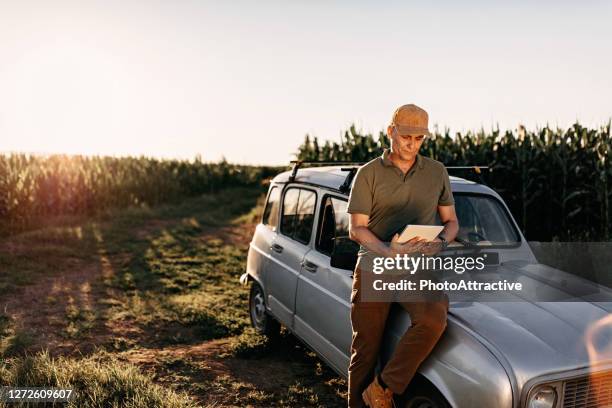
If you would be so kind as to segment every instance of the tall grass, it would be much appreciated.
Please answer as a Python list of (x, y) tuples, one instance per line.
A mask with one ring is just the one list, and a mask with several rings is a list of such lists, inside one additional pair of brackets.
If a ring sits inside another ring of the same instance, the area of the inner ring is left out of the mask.
[[(184, 394), (160, 386), (154, 383), (151, 378), (141, 373), (137, 367), (121, 362), (111, 355), (104, 352), (78, 360), (64, 357), (53, 358), (47, 353), (42, 352), (32, 356), (10, 358), (0, 362), (0, 385), (16, 387), (47, 387), (68, 388), (73, 390), (73, 397), (68, 404), (56, 404), (69, 407), (114, 407), (127, 406), (135, 408), (161, 407), (170, 408), (191, 408), (197, 405)], [(0, 401), (0, 407), (21, 406), (30, 406), (34, 404), (5, 404)]]
[[(608, 240), (612, 238), (612, 142), (609, 123), (597, 129), (590, 129), (577, 124), (565, 130), (546, 127), (531, 132), (520, 126), (517, 131), (470, 132), (451, 136), (450, 131), (438, 132), (424, 142), (421, 153), (438, 160), (449, 166), (470, 165), (489, 165), (492, 171), (485, 176), (485, 181), (501, 194), (529, 239), (542, 241), (559, 240), (571, 241), (586, 240)], [(380, 132), (377, 138), (370, 134), (362, 134), (352, 126), (344, 134), (339, 143), (327, 141), (323, 144), (307, 136), (297, 153), (299, 160), (336, 160), (367, 161), (381, 154), (383, 148), (389, 146), (389, 141), (385, 132)], [(470, 177), (469, 173), (455, 175)]]
[(205, 163), (198, 159), (192, 162), (186, 161), (128, 157), (122, 158), (55, 155), (47, 156), (35, 156), (22, 154), (0, 155), (0, 233), (16, 231), (26, 228), (42, 218), (57, 215), (67, 215), (96, 214), (109, 209), (131, 206), (152, 206), (167, 202), (175, 202), (185, 197), (194, 196), (232, 186), (250, 186), (258, 184), (278, 171), (274, 168), (236, 165), (224, 161), (217, 163)]

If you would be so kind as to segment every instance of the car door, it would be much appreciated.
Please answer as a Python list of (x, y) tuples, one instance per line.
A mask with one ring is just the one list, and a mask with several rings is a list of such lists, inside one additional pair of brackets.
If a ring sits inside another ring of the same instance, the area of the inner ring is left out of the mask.
[(340, 372), (347, 372), (350, 358), (351, 331), (350, 314), (350, 298), (353, 271), (330, 267), (330, 259), (335, 243), (340, 239), (348, 239), (347, 199), (332, 195), (325, 195), (322, 200), (319, 212), (315, 242), (315, 249), (307, 253), (304, 259), (302, 272), (299, 276), (296, 299), (296, 315), (294, 325), (295, 332), (307, 342)]
[(249, 246), (249, 251), (247, 259), (247, 272), (263, 285), (264, 294), (267, 289), (264, 283), (266, 270), (269, 265), (269, 261), (272, 244), (277, 233), (280, 211), (281, 186), (272, 185), (269, 191), (262, 220), (258, 225)]
[(295, 297), (298, 277), (305, 254), (310, 250), (309, 246), (311, 239), (315, 214), (317, 196), (314, 190), (293, 186), (287, 186), (284, 191), (280, 214), (279, 231), (275, 236), (271, 245), (269, 264), (266, 271), (266, 282), (268, 306), (273, 314), (283, 323), (289, 327), (293, 328), (293, 316), (295, 309)]

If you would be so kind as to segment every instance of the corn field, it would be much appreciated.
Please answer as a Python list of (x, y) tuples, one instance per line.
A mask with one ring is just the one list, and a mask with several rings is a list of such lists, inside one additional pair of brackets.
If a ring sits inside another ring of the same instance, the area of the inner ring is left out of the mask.
[[(449, 131), (437, 132), (425, 141), (421, 153), (451, 166), (489, 165), (491, 171), (483, 173), (483, 181), (502, 195), (529, 240), (592, 241), (612, 239), (612, 167), (610, 161), (612, 142), (609, 124), (598, 129), (589, 129), (576, 124), (567, 130), (544, 128), (531, 132), (520, 126), (518, 131), (493, 131), (451, 135)], [(278, 172), (281, 168), (244, 166), (226, 163), (205, 163), (198, 159), (194, 161), (164, 160), (130, 157), (124, 158), (53, 155), (49, 156), (34, 156), (22, 154), (0, 155), (0, 235), (29, 228), (46, 217), (61, 215), (95, 215), (110, 209), (134, 206), (152, 206), (215, 191), (228, 186), (245, 186), (260, 185), (262, 181)], [(367, 161), (381, 154), (383, 148), (390, 146), (386, 134), (382, 132), (376, 137), (358, 132), (353, 125), (345, 132), (339, 143), (327, 141), (323, 144), (308, 135), (296, 154), (299, 160), (354, 161)], [(472, 178), (474, 173), (456, 173), (459, 177)]]
[(54, 155), (48, 156), (35, 156), (22, 154), (0, 155), (0, 235), (29, 228), (43, 218), (60, 215), (94, 215), (110, 209), (132, 206), (152, 206), (168, 202), (174, 202), (182, 198), (213, 192), (228, 186), (246, 186), (261, 185), (263, 180), (274, 175), (279, 169), (275, 168), (234, 165), (223, 161), (219, 163), (205, 163), (198, 159), (194, 161), (164, 160), (131, 157), (123, 158)]
[[(503, 197), (529, 240), (540, 241), (591, 241), (610, 240), (612, 236), (612, 168), (611, 164), (612, 142), (609, 124), (598, 129), (590, 129), (577, 124), (566, 130), (543, 128), (531, 132), (520, 126), (516, 132), (495, 130), (488, 133), (483, 131), (451, 136), (449, 131), (437, 132), (423, 142), (421, 153), (438, 160), (448, 166), (490, 165), (490, 171), (483, 174), (483, 180)], [(369, 134), (360, 134), (353, 125), (344, 134), (339, 143), (327, 141), (323, 144), (307, 135), (297, 154), (299, 160), (327, 160), (367, 161), (381, 154), (383, 148), (389, 146), (389, 140), (385, 132), (380, 132), (377, 138)], [(454, 175), (471, 179), (474, 173), (461, 172)]]

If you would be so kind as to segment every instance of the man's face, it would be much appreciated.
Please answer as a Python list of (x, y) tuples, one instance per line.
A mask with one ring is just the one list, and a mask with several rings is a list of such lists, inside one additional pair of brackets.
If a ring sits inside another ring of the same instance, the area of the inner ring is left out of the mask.
[(400, 135), (395, 126), (389, 126), (388, 131), (392, 146), (392, 151), (398, 155), (400, 159), (410, 161), (414, 160), (425, 138), (425, 135)]

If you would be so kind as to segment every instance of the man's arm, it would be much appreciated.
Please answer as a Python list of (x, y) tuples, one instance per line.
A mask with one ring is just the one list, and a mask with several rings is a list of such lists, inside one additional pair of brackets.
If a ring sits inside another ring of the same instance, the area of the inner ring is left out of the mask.
[(389, 247), (382, 242), (379, 238), (368, 229), (369, 216), (364, 214), (350, 214), (349, 227), (349, 235), (350, 239), (360, 244), (368, 250), (386, 257), (393, 256)]
[[(455, 239), (458, 232), (459, 226), (454, 205), (448, 205), (444, 206), (438, 206), (438, 211), (440, 219), (444, 226), (443, 230), (439, 235), (444, 237), (444, 238), (448, 244)], [(428, 256), (432, 256), (436, 254), (441, 250), (444, 249), (441, 238), (436, 238), (432, 241), (425, 244), (422, 252)]]
[(392, 245), (388, 246), (379, 239), (375, 234), (371, 232), (367, 226), (369, 221), (369, 216), (364, 214), (350, 214), (349, 225), (349, 238), (363, 246), (368, 250), (385, 257), (393, 257), (397, 254), (418, 252), (427, 241), (419, 237), (416, 237), (402, 244), (397, 243), (398, 235), (396, 234), (391, 241)]
[[(437, 208), (439, 217), (444, 227), (444, 228), (440, 235), (444, 237), (447, 242), (451, 242), (455, 239), (459, 229), (459, 226), (455, 210), (454, 201), (451, 188), (449, 175), (445, 167), (442, 166), (443, 187), (438, 200), (438, 206)], [(438, 238), (436, 241), (440, 241)]]
[(447, 242), (451, 242), (456, 238), (459, 228), (458, 220), (456, 215), (455, 206), (453, 205), (449, 205), (445, 206), (438, 206), (438, 211), (440, 219), (444, 227), (443, 231), (439, 234), (444, 237)]

